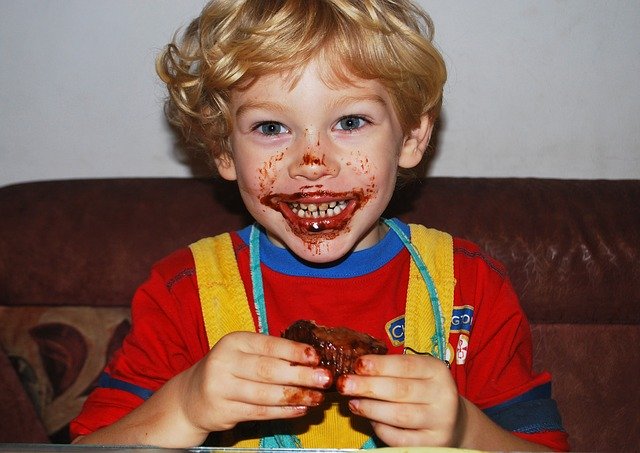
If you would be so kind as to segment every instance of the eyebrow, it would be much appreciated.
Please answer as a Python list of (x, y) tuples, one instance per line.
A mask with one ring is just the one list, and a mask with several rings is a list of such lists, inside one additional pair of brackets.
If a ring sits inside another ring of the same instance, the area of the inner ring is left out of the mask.
[(374, 94), (362, 94), (364, 95), (345, 96), (335, 100), (331, 102), (330, 107), (334, 108), (347, 106), (350, 104), (360, 102), (373, 102), (386, 107), (387, 103), (380, 95)]
[[(280, 112), (280, 113), (285, 112), (286, 108), (284, 105), (276, 102), (264, 101), (257, 101), (249, 100), (239, 106), (235, 113), (236, 118), (240, 118), (249, 111), (254, 110), (266, 110)], [(353, 103), (362, 102), (373, 102), (386, 107), (387, 103), (380, 95), (374, 94), (365, 94), (367, 95), (353, 96), (346, 96), (338, 98), (330, 103), (330, 108), (334, 108), (343, 107)]]
[(262, 101), (254, 101), (250, 100), (245, 102), (239, 106), (235, 113), (236, 117), (239, 118), (246, 114), (248, 111), (255, 110), (266, 110), (280, 112), (285, 112), (285, 106), (281, 104), (276, 102)]

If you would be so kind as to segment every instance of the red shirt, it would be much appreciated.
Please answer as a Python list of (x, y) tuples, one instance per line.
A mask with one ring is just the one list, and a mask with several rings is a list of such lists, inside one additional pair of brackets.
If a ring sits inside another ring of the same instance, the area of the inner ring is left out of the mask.
[[(459, 393), (482, 409), (495, 421), (523, 438), (560, 450), (568, 449), (567, 438), (562, 429), (550, 392), (548, 373), (537, 374), (532, 371), (532, 350), (529, 326), (502, 265), (484, 255), (476, 245), (460, 239), (454, 239), (454, 273), (456, 284), (448, 358)], [(115, 421), (136, 407), (169, 379), (199, 361), (209, 350), (198, 293), (194, 261), (189, 249), (181, 249), (155, 265), (148, 280), (137, 290), (132, 303), (132, 330), (106, 369), (99, 386), (89, 397), (81, 413), (71, 424), (72, 437), (92, 432)], [(393, 342), (402, 331), (407, 289), (410, 255), (389, 233), (377, 246), (355, 254), (336, 268), (313, 267), (305, 266), (286, 251), (269, 245), (265, 237), (261, 237), (261, 258), (269, 334), (278, 335), (290, 324), (299, 319), (311, 319), (326, 326), (347, 326), (385, 340), (391, 353), (402, 353), (402, 346)], [(231, 234), (239, 267), (250, 301), (252, 296), (248, 262), (247, 229)]]

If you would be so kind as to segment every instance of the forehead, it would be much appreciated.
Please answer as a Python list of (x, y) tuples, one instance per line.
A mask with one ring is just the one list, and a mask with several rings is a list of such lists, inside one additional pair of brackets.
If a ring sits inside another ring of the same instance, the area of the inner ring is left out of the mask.
[(389, 94), (385, 86), (378, 79), (364, 79), (343, 68), (338, 71), (334, 70), (332, 64), (323, 59), (317, 58), (304, 66), (293, 70), (289, 70), (257, 76), (246, 82), (231, 89), (231, 101), (249, 97), (267, 97), (295, 93), (302, 96), (319, 91), (324, 91), (328, 96), (332, 93), (343, 96), (366, 97), (376, 98), (388, 102)]

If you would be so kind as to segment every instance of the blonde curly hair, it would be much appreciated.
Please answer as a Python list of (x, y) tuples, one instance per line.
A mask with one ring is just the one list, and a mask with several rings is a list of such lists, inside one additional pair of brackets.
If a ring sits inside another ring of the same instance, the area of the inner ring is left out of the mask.
[(262, 75), (285, 72), (291, 74), (293, 83), (307, 63), (319, 56), (326, 64), (325, 81), (348, 83), (354, 76), (363, 79), (376, 79), (388, 89), (403, 130), (407, 132), (418, 126), (421, 116), (427, 114), (434, 122), (439, 113), (446, 74), (443, 58), (433, 44), (433, 24), (427, 13), (409, 0), (212, 0), (204, 8), (201, 14), (161, 52), (156, 63), (157, 72), (167, 86), (169, 94), (165, 109), (168, 120), (182, 132), (188, 144), (205, 150), (210, 158), (228, 158), (232, 152), (229, 140), (232, 124), (229, 103), (231, 89), (242, 89)]

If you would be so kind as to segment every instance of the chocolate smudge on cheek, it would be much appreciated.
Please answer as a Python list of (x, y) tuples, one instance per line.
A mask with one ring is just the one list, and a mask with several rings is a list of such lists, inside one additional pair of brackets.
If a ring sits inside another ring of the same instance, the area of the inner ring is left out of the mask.
[(351, 154), (352, 160), (345, 162), (346, 166), (351, 168), (353, 172), (359, 175), (366, 174), (370, 173), (371, 167), (368, 157), (362, 158), (359, 150)]
[(260, 198), (263, 198), (269, 194), (273, 185), (277, 179), (277, 163), (282, 160), (287, 149), (269, 158), (269, 160), (265, 162), (263, 166), (259, 171), (258, 177)]

